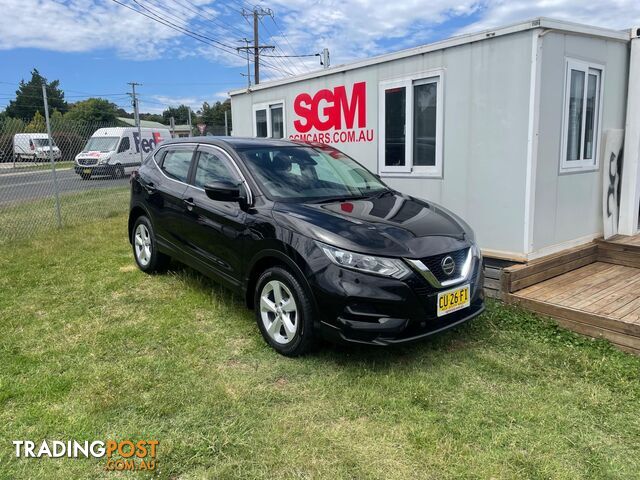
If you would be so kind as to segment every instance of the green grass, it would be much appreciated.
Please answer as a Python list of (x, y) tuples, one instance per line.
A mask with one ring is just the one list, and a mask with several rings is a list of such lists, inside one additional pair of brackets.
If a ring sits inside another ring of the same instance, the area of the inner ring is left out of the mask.
[(615, 350), (603, 341), (594, 341), (557, 329), (552, 323), (513, 307), (490, 302), (487, 313), (463, 327), (412, 346), (392, 349), (349, 348), (324, 345), (313, 354), (299, 359), (284, 358), (265, 346), (251, 314), (238, 299), (185, 267), (160, 276), (147, 276), (135, 268), (125, 235), (126, 217), (120, 215), (28, 241), (7, 244), (0, 259), (0, 478), (145, 478), (149, 474), (104, 472), (102, 459), (14, 459), (11, 439), (159, 439), (157, 477), (178, 479), (225, 478), (415, 479), (502, 478), (637, 478), (640, 471), (640, 359)]
[[(54, 196), (41, 199), (30, 201), (22, 201), (12, 204), (0, 206), (0, 245), (41, 235), (56, 235), (57, 215)], [(128, 210), (130, 195), (128, 185), (109, 188), (99, 188), (78, 192), (60, 194), (60, 202), (61, 220), (64, 227), (79, 225), (92, 220), (109, 218), (122, 214)]]
[[(14, 168), (12, 167), (7, 170), (14, 172), (17, 171), (30, 171), (51, 170), (51, 163), (46, 161), (31, 164), (23, 162), (21, 162)], [(55, 164), (56, 170), (68, 169), (74, 166), (74, 160), (68, 160), (66, 161), (56, 161)], [(0, 172), (2, 172), (6, 169), (3, 168)]]

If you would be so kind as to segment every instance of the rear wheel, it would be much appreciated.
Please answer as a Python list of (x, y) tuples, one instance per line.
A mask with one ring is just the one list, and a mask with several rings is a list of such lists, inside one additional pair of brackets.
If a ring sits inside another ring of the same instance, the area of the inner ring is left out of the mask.
[(134, 225), (132, 237), (132, 244), (135, 261), (140, 269), (147, 273), (153, 273), (162, 272), (167, 269), (170, 259), (167, 255), (162, 253), (158, 250), (154, 232), (152, 225), (147, 216), (139, 216)]
[(254, 300), (256, 319), (259, 328), (265, 340), (277, 351), (286, 356), (298, 356), (308, 352), (313, 343), (313, 312), (311, 299), (300, 283), (290, 272), (280, 267), (272, 267), (264, 272), (257, 281)]

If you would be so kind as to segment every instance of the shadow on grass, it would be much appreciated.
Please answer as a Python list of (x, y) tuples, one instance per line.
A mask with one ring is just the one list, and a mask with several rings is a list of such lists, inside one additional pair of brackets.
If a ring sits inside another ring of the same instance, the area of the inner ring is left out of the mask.
[[(620, 351), (605, 340), (592, 339), (561, 328), (551, 319), (526, 311), (519, 307), (492, 300), (487, 300), (487, 309), (482, 315), (452, 329), (408, 344), (384, 346), (337, 343), (318, 336), (314, 347), (306, 356), (292, 360), (298, 362), (321, 363), (327, 366), (371, 368), (381, 374), (404, 367), (433, 362), (445, 363), (465, 359), (469, 361), (487, 354), (487, 347), (497, 353), (516, 352), (520, 349), (534, 348), (545, 345), (555, 347), (549, 351), (564, 359), (585, 356), (596, 363), (607, 357), (621, 368), (618, 378), (630, 381), (637, 377), (640, 359)], [(228, 309), (243, 313), (239, 316), (259, 342), (275, 356), (279, 355), (268, 346), (262, 337), (256, 323), (255, 312), (247, 308), (243, 298), (210, 278), (183, 264), (173, 261), (168, 274), (180, 277), (188, 287), (209, 292)]]
[[(442, 354), (453, 353), (462, 349), (469, 348), (491, 334), (487, 329), (482, 327), (484, 314), (448, 331), (405, 344), (382, 346), (344, 343), (328, 340), (318, 334), (316, 340), (314, 348), (302, 358), (320, 360), (337, 364), (347, 364), (360, 363), (392, 368), (396, 364), (405, 364), (417, 358), (434, 353)], [(181, 277), (186, 284), (192, 288), (210, 292), (226, 303), (226, 308), (237, 309), (246, 313), (240, 317), (254, 327), (256, 335), (263, 341), (259, 329), (256, 324), (255, 311), (246, 307), (243, 297), (191, 267), (172, 259), (167, 274)]]

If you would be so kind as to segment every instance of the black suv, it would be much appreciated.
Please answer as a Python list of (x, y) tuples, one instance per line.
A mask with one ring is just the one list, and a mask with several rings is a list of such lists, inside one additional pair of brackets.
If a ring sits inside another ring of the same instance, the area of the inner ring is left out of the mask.
[(341, 341), (381, 345), (413, 341), (455, 326), (480, 314), (484, 308), (482, 258), (469, 225), (442, 207), (395, 192), (360, 164), (331, 146), (278, 140), (225, 137), (202, 137), (167, 141), (151, 154), (132, 177), (131, 206), (127, 231), (139, 269), (150, 273), (165, 270), (171, 257), (198, 270), (240, 293), (256, 314), (257, 324), (266, 341), (280, 353), (292, 356), (306, 352), (317, 334)]

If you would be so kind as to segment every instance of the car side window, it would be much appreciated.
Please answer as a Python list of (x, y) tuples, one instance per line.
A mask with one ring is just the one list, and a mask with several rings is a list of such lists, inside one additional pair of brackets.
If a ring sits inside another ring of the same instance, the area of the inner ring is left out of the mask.
[(118, 150), (118, 153), (122, 153), (128, 151), (130, 148), (130, 142), (129, 137), (123, 137), (121, 140)]
[(214, 182), (223, 181), (235, 183), (239, 180), (233, 172), (233, 168), (229, 160), (223, 154), (210, 150), (199, 150), (193, 185), (202, 189), (207, 184)]
[(187, 180), (193, 152), (193, 148), (178, 148), (174, 149), (167, 149), (161, 164), (162, 171), (169, 177), (182, 182), (186, 182)]

